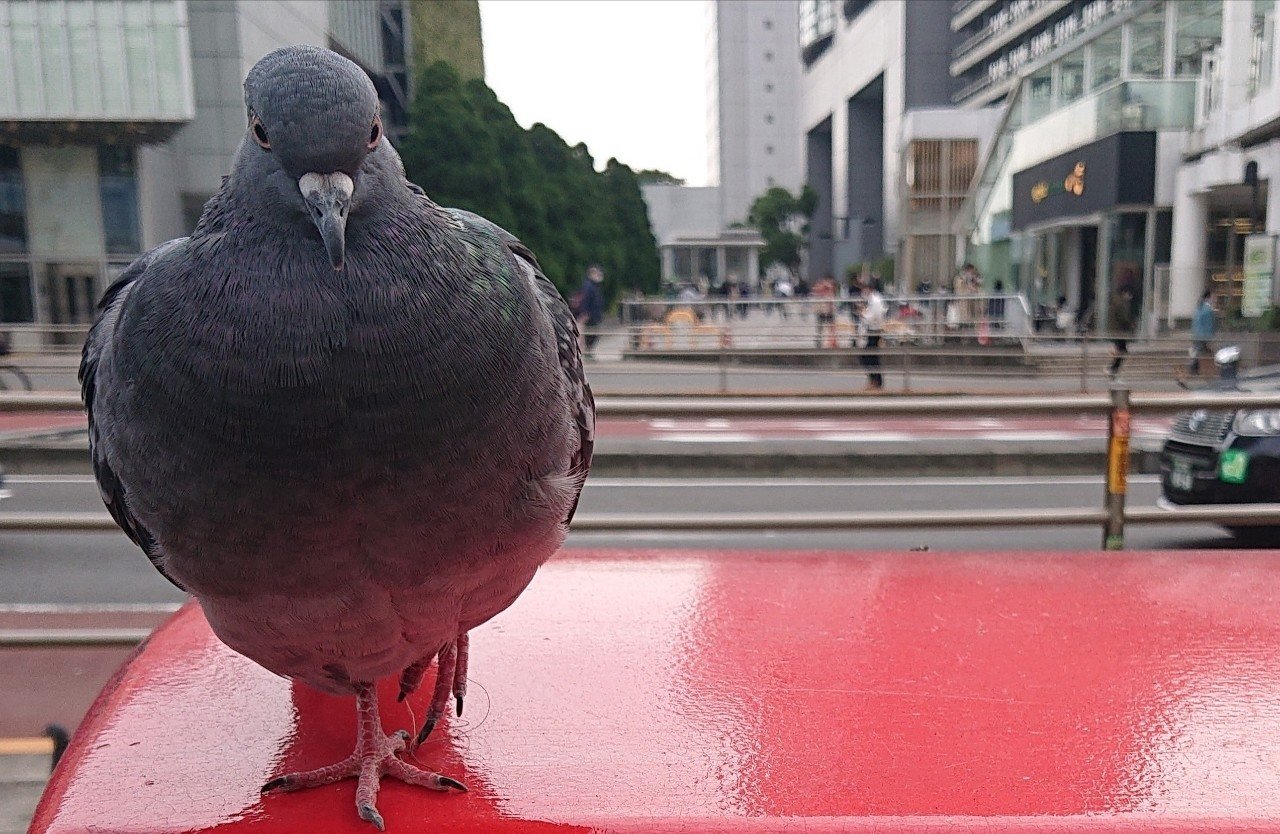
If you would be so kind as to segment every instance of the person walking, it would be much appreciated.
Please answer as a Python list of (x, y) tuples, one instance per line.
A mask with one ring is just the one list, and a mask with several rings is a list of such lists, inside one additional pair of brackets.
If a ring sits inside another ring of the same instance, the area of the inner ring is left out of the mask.
[(1204, 356), (1210, 355), (1210, 342), (1215, 334), (1216, 326), (1216, 310), (1213, 304), (1211, 290), (1205, 290), (1201, 296), (1199, 304), (1192, 318), (1192, 345), (1190, 353), (1190, 362), (1186, 371), (1186, 375), (1199, 376)]
[(587, 269), (587, 274), (579, 291), (573, 299), (573, 311), (578, 323), (584, 352), (592, 354), (600, 335), (595, 331), (603, 320), (604, 300), (602, 289), (603, 275), (602, 269), (597, 265), (592, 265)]
[(873, 279), (862, 285), (861, 290), (863, 304), (860, 314), (860, 320), (866, 336), (866, 346), (860, 358), (860, 364), (868, 370), (868, 390), (881, 390), (883, 386), (883, 377), (880, 372), (881, 358), (878, 353), (878, 349), (887, 312), (887, 306), (881, 293), (879, 281)]
[(836, 286), (834, 276), (826, 274), (815, 284), (812, 290), (812, 297), (816, 300), (814, 304), (817, 324), (817, 330), (816, 343), (818, 348), (829, 347), (836, 347), (836, 340), (834, 319), (835, 313)]
[(1108, 314), (1108, 329), (1112, 337), (1113, 347), (1113, 357), (1109, 370), (1110, 377), (1115, 378), (1128, 354), (1128, 342), (1136, 328), (1136, 317), (1134, 309), (1134, 296), (1132, 288), (1127, 284), (1123, 284), (1116, 290), (1111, 299)]

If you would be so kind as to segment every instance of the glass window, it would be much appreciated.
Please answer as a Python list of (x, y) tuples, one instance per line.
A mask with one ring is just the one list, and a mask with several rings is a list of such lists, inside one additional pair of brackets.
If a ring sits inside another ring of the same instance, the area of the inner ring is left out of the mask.
[(1180, 76), (1196, 76), (1200, 74), (1203, 54), (1221, 42), (1223, 10), (1221, 0), (1185, 0), (1172, 6), (1176, 9), (1176, 31), (1174, 49), (1174, 74)]
[(95, 45), (95, 33), (93, 23), (93, 7), (85, 3), (68, 3), (67, 8), (67, 35), (70, 54), (70, 81), (75, 110), (81, 113), (99, 113), (101, 106), (97, 90), (99, 73)]
[(1164, 60), (1164, 9), (1161, 7), (1138, 16), (1128, 25), (1130, 41), (1129, 64), (1129, 74), (1136, 77), (1159, 77), (1163, 76)]
[(1077, 50), (1061, 58), (1059, 66), (1059, 103), (1068, 104), (1082, 97), (1084, 89), (1084, 50)]
[(113, 114), (127, 112), (128, 104), (126, 97), (127, 81), (121, 36), (121, 20), (118, 5), (111, 3), (94, 3), (94, 10), (97, 16), (98, 60), (101, 67), (100, 79), (102, 86), (102, 111)]
[(103, 222), (105, 251), (111, 254), (128, 254), (137, 253), (141, 250), (139, 229), (137, 196), (133, 150), (126, 146), (107, 145), (98, 147), (99, 180)]
[(158, 95), (155, 89), (155, 80), (152, 72), (150, 5), (146, 4), (128, 3), (124, 5), (124, 45), (130, 95), (130, 105), (135, 113), (152, 113), (156, 111)]
[(1090, 88), (1096, 90), (1120, 77), (1121, 61), (1121, 29), (1117, 27), (1095, 39), (1091, 47), (1092, 66)]
[(30, 270), (29, 266), (24, 263), (0, 262), (0, 321), (9, 323), (34, 321), (34, 309)]
[(16, 101), (19, 113), (28, 114), (37, 114), (41, 112), (41, 92), (43, 86), (40, 75), (40, 67), (37, 58), (37, 30), (34, 6), (27, 4), (12, 4), (10, 9), (11, 23), (11, 53), (15, 82)]
[(1027, 113), (1027, 122), (1033, 121), (1049, 113), (1052, 105), (1052, 67), (1045, 67), (1032, 74), (1028, 80)]
[(0, 252), (25, 252), (27, 247), (24, 186), (19, 161), (19, 153), (16, 147), (0, 146)]
[(45, 102), (43, 111), (48, 114), (68, 114), (72, 108), (71, 92), (63, 69), (69, 62), (63, 37), (65, 25), (60, 4), (44, 3), (38, 5), (40, 21), (40, 52)]

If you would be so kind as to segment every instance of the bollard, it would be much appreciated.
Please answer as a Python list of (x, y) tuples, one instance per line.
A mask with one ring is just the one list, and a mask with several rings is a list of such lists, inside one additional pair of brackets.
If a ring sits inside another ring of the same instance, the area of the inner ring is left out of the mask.
[(1107, 466), (1104, 505), (1107, 516), (1104, 526), (1103, 543), (1103, 550), (1122, 550), (1124, 546), (1124, 520), (1127, 485), (1131, 416), (1129, 406), (1129, 389), (1115, 385), (1111, 390), (1112, 407), (1108, 429)]
[(1088, 336), (1082, 333), (1080, 337), (1081, 345), (1081, 354), (1080, 365), (1081, 369), (1080, 390), (1081, 393), (1088, 393)]

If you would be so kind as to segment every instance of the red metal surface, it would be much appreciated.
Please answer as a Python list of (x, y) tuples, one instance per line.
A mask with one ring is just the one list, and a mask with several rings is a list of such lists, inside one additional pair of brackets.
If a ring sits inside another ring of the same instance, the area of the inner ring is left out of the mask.
[[(572, 551), (549, 564), (513, 608), (474, 633), (467, 715), (447, 722), (419, 752), (422, 763), (468, 782), (471, 794), (448, 796), (384, 780), (379, 805), (392, 832), (1053, 831), (1280, 831), (1280, 559), (1268, 552), (1145, 554), (862, 554)], [(296, 794), (259, 796), (258, 786), (279, 772), (330, 763), (349, 753), (354, 741), (353, 701), (312, 693), (268, 674), (212, 639), (199, 611), (188, 607), (165, 626), (103, 693), (51, 783), (32, 832), (372, 831), (354, 816), (352, 781)], [(388, 685), (382, 692), (386, 728), (412, 725), (413, 717)]]

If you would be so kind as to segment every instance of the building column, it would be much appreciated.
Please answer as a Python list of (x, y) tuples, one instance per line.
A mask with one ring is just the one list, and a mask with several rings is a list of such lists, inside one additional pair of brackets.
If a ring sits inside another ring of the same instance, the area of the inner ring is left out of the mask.
[(1242, 104), (1247, 100), (1253, 37), (1252, 28), (1252, 3), (1242, 2), (1224, 2), (1222, 6), (1222, 37), (1220, 49), (1220, 71), (1222, 82), (1225, 108), (1232, 108)]
[(755, 287), (760, 283), (759, 264), (759, 250), (754, 244), (747, 246), (747, 270), (748, 274), (745, 279), (751, 286)]
[[(1207, 217), (1208, 211), (1207, 196), (1193, 192), (1193, 170), (1184, 165), (1177, 171), (1172, 226), (1172, 240), (1169, 283), (1169, 319), (1188, 319), (1193, 315), (1200, 295), (1205, 288), (1206, 272)], [(1267, 224), (1270, 229), (1270, 213)]]
[(716, 245), (716, 281), (723, 283), (727, 278), (727, 262), (726, 247), (722, 244)]
[(674, 282), (675, 272), (675, 247), (670, 245), (666, 245), (661, 248), (662, 269), (661, 274), (662, 282)]
[(1093, 307), (1095, 311), (1093, 332), (1098, 333), (1107, 332), (1112, 287), (1111, 272), (1111, 230), (1113, 214), (1103, 214), (1098, 229), (1098, 244), (1096, 256), (1096, 271)]

